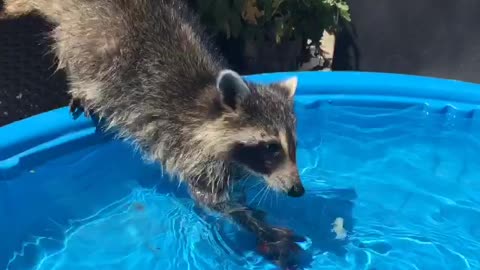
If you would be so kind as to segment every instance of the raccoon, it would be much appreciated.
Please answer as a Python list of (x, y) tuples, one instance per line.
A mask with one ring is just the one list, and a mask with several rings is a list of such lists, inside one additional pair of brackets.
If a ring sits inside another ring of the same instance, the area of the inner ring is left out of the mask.
[(114, 129), (121, 138), (129, 139), (150, 159), (162, 165), (170, 175), (176, 176), (187, 184), (192, 196), (200, 205), (225, 214), (255, 234), (274, 260), (285, 262), (289, 250), (297, 248), (296, 238), (290, 230), (272, 227), (253, 209), (231, 198), (231, 189), (239, 179), (235, 177), (239, 171), (258, 176), (272, 189), (292, 197), (300, 197), (305, 193), (296, 164), (296, 123), (293, 100), (298, 82), (296, 77), (268, 85), (249, 83), (236, 72), (228, 68), (207, 38), (197, 18), (183, 1), (173, 0), (5, 0), (5, 16), (15, 16), (35, 12), (42, 15), (55, 26), (50, 35), (54, 42), (53, 50), (58, 60), (58, 68), (67, 72), (72, 100), (70, 107), (73, 113), (83, 110), (96, 115), (106, 123), (105, 129)]

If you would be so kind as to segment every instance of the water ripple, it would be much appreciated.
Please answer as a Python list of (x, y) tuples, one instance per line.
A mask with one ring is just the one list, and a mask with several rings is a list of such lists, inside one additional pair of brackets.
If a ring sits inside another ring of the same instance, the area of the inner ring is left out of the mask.
[[(294, 199), (274, 194), (262, 194), (253, 199), (259, 190), (250, 189), (249, 199), (252, 204), (267, 212), (269, 221), (279, 226), (286, 226), (311, 239), (311, 260), (305, 265), (305, 269), (480, 269), (480, 228), (477, 224), (480, 219), (480, 163), (478, 159), (480, 148), (480, 129), (476, 115), (458, 113), (452, 108), (439, 112), (431, 112), (427, 106), (414, 106), (393, 110), (385, 108), (349, 107), (323, 104), (305, 104), (297, 108), (299, 114), (298, 129), (299, 135), (298, 164), (307, 192), (303, 198)], [(21, 188), (13, 185), (28, 184), (38, 192), (38, 202), (53, 201), (50, 223), (54, 223), (55, 232), (28, 239), (11, 258), (8, 269), (49, 269), (64, 270), (111, 269), (119, 270), (142, 269), (222, 269), (226, 270), (249, 269), (274, 269), (273, 265), (267, 262), (255, 252), (255, 238), (224, 218), (198, 209), (185, 193), (169, 186), (142, 187), (138, 182), (153, 184), (163, 176), (160, 171), (144, 164), (126, 148), (117, 144), (108, 144), (94, 150), (90, 149), (50, 164), (63, 178), (50, 175), (40, 168), (37, 177), (42, 177), (42, 185), (32, 176), (9, 184), (9, 190)], [(343, 219), (347, 238), (340, 241), (332, 230), (332, 223), (339, 218)], [(82, 213), (74, 217), (57, 213), (78, 213)], [(111, 160), (112, 153), (116, 153), (117, 159)]]

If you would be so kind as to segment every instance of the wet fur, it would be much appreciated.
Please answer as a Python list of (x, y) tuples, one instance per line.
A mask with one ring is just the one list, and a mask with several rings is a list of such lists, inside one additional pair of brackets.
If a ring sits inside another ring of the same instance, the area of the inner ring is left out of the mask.
[[(280, 190), (286, 191), (290, 185), (290, 177), (298, 178), (295, 160), (295, 120), (291, 93), (285, 85), (278, 84), (267, 86), (248, 84), (249, 94), (238, 91), (231, 97), (227, 91), (219, 91), (218, 82), (219, 74), (226, 69), (223, 59), (214, 51), (205, 37), (197, 19), (179, 0), (6, 0), (5, 9), (7, 16), (16, 16), (37, 11), (56, 26), (51, 35), (55, 42), (54, 50), (58, 59), (58, 67), (66, 70), (69, 78), (70, 92), (73, 98), (82, 102), (82, 106), (96, 114), (108, 124), (107, 128), (115, 129), (120, 137), (131, 140), (153, 161), (161, 163), (168, 172), (187, 182), (197, 201), (220, 211), (232, 213), (244, 208), (235, 204), (229, 204), (228, 190), (234, 180), (234, 172), (239, 166), (233, 162), (239, 146), (274, 140), (282, 142), (284, 158), (293, 169), (274, 178), (270, 184)], [(254, 218), (246, 212), (242, 212), (237, 219), (251, 222)], [(261, 231), (268, 228), (255, 220), (251, 225)], [(283, 162), (278, 167), (287, 165)]]
[(200, 146), (206, 143), (193, 139), (205, 123), (205, 119), (214, 119), (219, 117), (221, 112), (220, 98), (215, 88), (216, 75), (222, 68), (221, 59), (211, 53), (202, 37), (196, 34), (199, 30), (193, 29), (193, 25), (199, 25), (179, 1), (117, 0), (95, 0), (91, 1), (65, 0), (6, 1), (7, 15), (12, 9), (14, 14), (29, 13), (23, 8), (39, 9), (50, 21), (58, 25), (51, 34), (55, 41), (55, 48), (59, 68), (66, 68), (69, 76), (71, 95), (83, 101), (84, 105), (106, 119), (109, 127), (117, 129), (121, 137), (133, 140), (146, 153), (148, 158), (161, 162), (170, 173), (178, 175), (180, 179), (195, 181), (202, 179), (210, 179), (211, 186), (222, 186), (228, 174), (228, 164), (216, 159), (215, 154)]

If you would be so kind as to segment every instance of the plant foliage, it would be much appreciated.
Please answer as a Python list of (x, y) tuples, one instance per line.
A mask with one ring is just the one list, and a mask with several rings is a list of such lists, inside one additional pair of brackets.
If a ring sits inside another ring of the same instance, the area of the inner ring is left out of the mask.
[(349, 8), (345, 0), (196, 0), (197, 7), (203, 21), (209, 27), (211, 31), (224, 33), (228, 37), (259, 40), (266, 39), (273, 39), (278, 43), (289, 40), (296, 39), (303, 39), (320, 40), (325, 29), (330, 32), (336, 30), (337, 21), (341, 18), (350, 21)]

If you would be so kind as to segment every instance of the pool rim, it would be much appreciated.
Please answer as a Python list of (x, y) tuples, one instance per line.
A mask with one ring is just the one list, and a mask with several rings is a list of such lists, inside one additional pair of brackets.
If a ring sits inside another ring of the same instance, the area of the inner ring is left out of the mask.
[[(466, 82), (454, 80), (402, 74), (348, 71), (320, 72), (289, 72), (260, 74), (245, 76), (246, 79), (260, 83), (270, 83), (278, 81), (294, 76), (298, 77), (298, 89), (296, 95), (296, 99), (306, 103), (319, 101), (330, 102), (381, 104), (388, 106), (392, 104), (420, 104), (446, 112), (457, 110), (475, 114), (480, 113), (480, 84)], [(0, 181), (12, 178), (14, 174), (33, 167), (53, 155), (59, 155), (109, 139), (99, 135), (92, 121), (83, 117), (76, 120), (71, 118), (67, 106), (43, 113), (0, 127)], [(66, 145), (73, 147), (62, 147)]]

